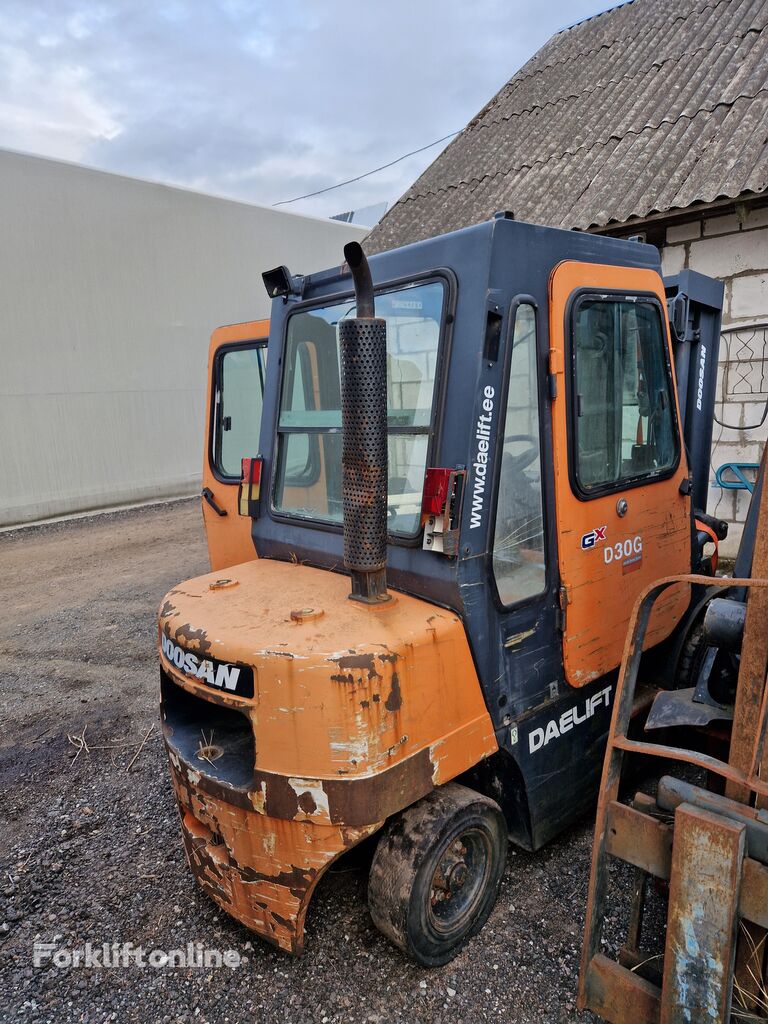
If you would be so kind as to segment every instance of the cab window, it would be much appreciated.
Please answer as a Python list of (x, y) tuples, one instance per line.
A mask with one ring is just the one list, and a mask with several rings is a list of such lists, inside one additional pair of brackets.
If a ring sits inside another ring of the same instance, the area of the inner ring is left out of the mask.
[[(309, 434), (297, 434), (293, 436), (286, 452), (285, 474), (287, 484), (291, 486), (299, 486), (312, 483), (317, 476), (318, 468), (318, 438)], [(311, 405), (313, 400), (312, 383), (314, 374), (313, 363), (317, 356), (317, 352), (311, 342), (303, 340), (296, 347), (286, 381), (291, 391), (290, 401), (293, 408)]]
[[(343, 521), (341, 454), (342, 450), (340, 368), (337, 328), (339, 320), (355, 314), (353, 300), (296, 312), (288, 320), (278, 431), (278, 453), (274, 500), (275, 508), (286, 515), (339, 524)], [(389, 461), (388, 504), (388, 530), (392, 534), (413, 535), (420, 529), (422, 495), (433, 409), (438, 350), (442, 326), (445, 286), (442, 281), (415, 283), (377, 294), (376, 313), (387, 320), (388, 455)], [(296, 387), (297, 375), (302, 374), (304, 386)], [(296, 475), (299, 466), (305, 466), (302, 476)]]
[(213, 427), (213, 455), (214, 467), (221, 476), (240, 479), (242, 458), (258, 455), (263, 400), (266, 342), (252, 345), (226, 349), (218, 355), (215, 367), (215, 381)]
[(536, 322), (534, 307), (522, 303), (516, 310), (512, 343), (493, 546), (493, 569), (499, 597), (504, 605), (510, 605), (542, 592), (545, 587), (545, 572), (537, 354)]
[(587, 295), (580, 298), (574, 307), (572, 328), (574, 449), (573, 456), (577, 489), (586, 497), (613, 490), (646, 478), (666, 474), (678, 463), (678, 443), (675, 422), (671, 372), (661, 310), (657, 301), (641, 296), (612, 297)]

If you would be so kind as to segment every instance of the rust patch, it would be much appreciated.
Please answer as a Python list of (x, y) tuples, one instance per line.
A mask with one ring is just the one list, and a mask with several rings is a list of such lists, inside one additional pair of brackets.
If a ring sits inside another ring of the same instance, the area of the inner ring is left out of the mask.
[[(434, 768), (427, 748), (373, 776), (317, 780), (317, 784), (328, 795), (328, 811), (331, 823), (356, 828), (375, 825), (413, 803), (434, 788), (433, 776)], [(225, 785), (194, 767), (194, 783), (189, 780), (189, 767), (174, 748), (168, 730), (164, 729), (166, 743), (177, 782), (187, 793), (190, 803), (195, 794), (205, 793), (215, 799), (255, 814), (251, 793)], [(300, 805), (299, 797), (286, 777), (263, 771), (255, 771), (253, 781), (253, 791), (266, 794), (262, 813), (268, 817), (292, 821), (301, 809), (306, 814), (313, 814)]]
[(255, 772), (254, 779), (257, 788), (263, 788), (266, 793), (265, 810), (267, 816), (291, 821), (297, 814), (299, 809), (298, 796), (286, 777), (276, 774), (261, 772)]
[(175, 629), (175, 639), (189, 650), (207, 654), (212, 646), (207, 637), (207, 631), (204, 629), (194, 629), (190, 623), (185, 623)]
[(298, 806), (306, 815), (312, 815), (317, 809), (317, 804), (311, 792), (305, 790), (298, 798)]
[(230, 902), (231, 895), (224, 881), (219, 867), (208, 849), (205, 839), (191, 834), (185, 826), (182, 830), (182, 835), (189, 862), (193, 875), (204, 888), (215, 898), (226, 903)]
[(401, 707), (403, 702), (399, 679), (397, 672), (392, 672), (392, 684), (390, 693), (385, 703), (385, 708), (391, 712), (397, 712)]
[(433, 767), (427, 748), (376, 775), (347, 779), (328, 779), (321, 783), (328, 797), (329, 812), (332, 823), (352, 827), (358, 827), (382, 821), (418, 800), (433, 789)]
[(287, 919), (282, 917), (273, 911), (271, 915), (272, 919), (285, 928), (289, 929), (293, 927), (293, 923)]
[(375, 668), (375, 656), (371, 653), (363, 653), (365, 654), (343, 656), (337, 659), (334, 659), (342, 671), (346, 670), (357, 669), (367, 671), (369, 680), (376, 678), (382, 678)]
[(185, 590), (180, 587), (177, 587), (172, 589), (168, 592), (169, 596), (181, 595), (186, 598), (200, 599), (201, 595), (199, 594), (191, 593)]
[(354, 684), (354, 676), (350, 673), (346, 675), (340, 674), (334, 674), (330, 677), (332, 681), (351, 685)]
[(170, 601), (166, 600), (160, 610), (160, 617), (165, 618), (169, 617), (174, 614), (177, 610), (175, 605)]
[(286, 888), (296, 898), (301, 899), (304, 895), (318, 873), (313, 870), (307, 870), (296, 867), (281, 871), (273, 875), (259, 871), (247, 866), (241, 866), (233, 861), (233, 866), (243, 880), (249, 883), (266, 882)]

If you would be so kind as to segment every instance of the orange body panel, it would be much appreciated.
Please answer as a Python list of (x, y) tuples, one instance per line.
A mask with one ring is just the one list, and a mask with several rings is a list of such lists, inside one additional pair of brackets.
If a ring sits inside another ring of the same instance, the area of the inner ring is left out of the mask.
[[(569, 477), (566, 384), (566, 306), (576, 288), (650, 293), (659, 298), (664, 311), (665, 337), (669, 337), (663, 281), (654, 271), (566, 261), (555, 267), (550, 282), (550, 369), (557, 381), (557, 396), (552, 405), (559, 566), (563, 590), (561, 596), (565, 612), (563, 647), (566, 681), (580, 687), (619, 666), (628, 623), (635, 600), (642, 590), (660, 576), (690, 572), (691, 499), (680, 493), (680, 485), (689, 475), (684, 450), (676, 471), (667, 479), (583, 500), (574, 494)], [(688, 605), (689, 589), (683, 585), (668, 592), (655, 607), (645, 644), (650, 647), (669, 636)], [(582, 550), (581, 536), (605, 526), (605, 539), (588, 550)], [(629, 508), (623, 518), (618, 515), (617, 502), (624, 497)]]
[(213, 570), (218, 570), (255, 558), (256, 554), (251, 536), (252, 519), (238, 515), (238, 485), (217, 480), (210, 465), (209, 458), (212, 404), (213, 400), (213, 368), (216, 352), (222, 345), (246, 341), (267, 339), (269, 331), (269, 320), (259, 320), (221, 327), (213, 332), (209, 347), (203, 471), (203, 486), (210, 489), (217, 504), (228, 513), (225, 517), (219, 516), (203, 498), (202, 503), (203, 518), (208, 544), (210, 564)]
[(217, 573), (180, 584), (167, 595), (160, 612), (160, 631), (188, 652), (254, 667), (254, 698), (226, 694), (185, 675), (160, 652), (162, 667), (178, 686), (212, 702), (237, 708), (250, 720), (255, 738), (253, 777), (248, 787), (233, 788), (214, 778), (203, 760), (183, 761), (166, 722), (165, 732), (190, 861), (201, 883), (222, 906), (265, 937), (298, 951), (306, 905), (319, 874), (336, 856), (382, 825), (385, 819), (498, 750), (461, 620), (453, 613), (400, 593), (385, 605), (370, 606), (348, 600), (348, 577), (291, 563), (257, 559), (228, 570), (228, 585), (216, 587)]
[(377, 829), (378, 824), (354, 828), (305, 820), (285, 820), (233, 804), (224, 796), (212, 794), (200, 785), (196, 776), (169, 747), (172, 780), (181, 818), (184, 846), (191, 869), (202, 889), (228, 913), (272, 943), (289, 952), (301, 953), (304, 942), (304, 923), (311, 894), (323, 872), (334, 859)]
[[(446, 782), (497, 747), (462, 623), (456, 614), (407, 595), (395, 594), (387, 604), (370, 606), (348, 599), (348, 577), (291, 563), (256, 560), (229, 571), (230, 586), (210, 589), (218, 574), (206, 575), (180, 585), (168, 593), (160, 612), (160, 628), (184, 649), (254, 666), (255, 692), (253, 700), (222, 693), (182, 675), (159, 650), (163, 666), (180, 684), (205, 698), (241, 707), (252, 720), (257, 745), (255, 769), (284, 775), (329, 779), (371, 775), (429, 749), (434, 783)], [(313, 613), (297, 620), (291, 612), (306, 612), (309, 598)]]

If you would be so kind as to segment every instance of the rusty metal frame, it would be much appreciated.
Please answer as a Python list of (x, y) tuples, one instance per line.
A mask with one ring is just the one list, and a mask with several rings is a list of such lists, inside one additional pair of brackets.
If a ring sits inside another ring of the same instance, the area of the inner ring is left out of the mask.
[[(608, 857), (618, 857), (648, 874), (668, 881), (672, 872), (672, 826), (618, 802), (625, 755), (631, 753), (691, 764), (720, 776), (737, 792), (755, 796), (759, 801), (768, 800), (766, 735), (768, 716), (768, 690), (765, 679), (765, 638), (768, 634), (768, 578), (738, 580), (688, 575), (664, 578), (642, 592), (633, 611), (624, 650), (602, 778), (596, 821), (578, 999), (579, 1007), (591, 1009), (609, 1021), (657, 1024), (678, 1019), (674, 1010), (662, 1002), (663, 989), (602, 954), (601, 943), (609, 886)], [(683, 582), (718, 588), (745, 587), (753, 598), (753, 612), (745, 638), (740, 675), (753, 682), (758, 678), (762, 659), (762, 684), (757, 702), (761, 713), (749, 723), (746, 713), (734, 724), (743, 730), (735, 751), (748, 748), (749, 756), (741, 758), (741, 767), (688, 749), (630, 739), (628, 735), (646, 631), (655, 601), (670, 587)], [(763, 928), (768, 922), (768, 868), (743, 854), (743, 837), (740, 846), (731, 844), (734, 897), (739, 916)], [(762, 557), (755, 558), (755, 568), (767, 564)], [(721, 822), (727, 831), (734, 824), (723, 818)], [(724, 969), (732, 975), (732, 960)], [(730, 989), (722, 997), (730, 1000)]]

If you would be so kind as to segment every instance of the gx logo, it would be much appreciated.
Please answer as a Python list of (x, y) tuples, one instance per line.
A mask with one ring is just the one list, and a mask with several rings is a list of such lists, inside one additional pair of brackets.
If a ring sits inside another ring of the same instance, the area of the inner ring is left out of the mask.
[(581, 537), (581, 546), (582, 550), (588, 550), (595, 547), (598, 542), (606, 540), (607, 526), (605, 525), (593, 529)]

